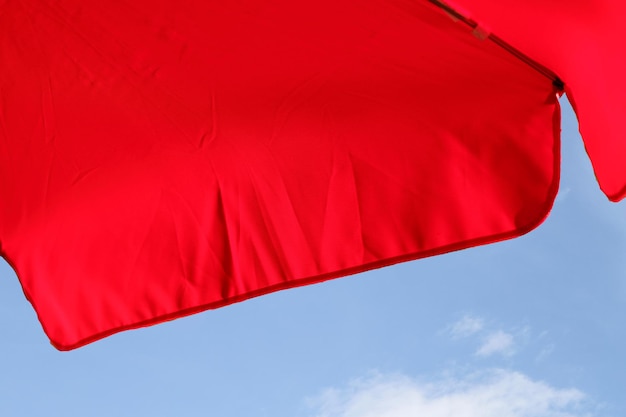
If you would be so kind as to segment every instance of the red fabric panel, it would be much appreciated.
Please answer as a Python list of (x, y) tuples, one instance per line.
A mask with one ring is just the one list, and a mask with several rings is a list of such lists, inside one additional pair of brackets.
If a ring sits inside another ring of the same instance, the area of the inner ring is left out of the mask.
[(580, 130), (601, 188), (613, 202), (622, 199), (626, 194), (626, 127), (622, 121), (626, 112), (626, 56), (624, 52), (626, 39), (626, 2), (618, 0), (522, 0), (511, 2), (488, 0), (454, 0), (448, 4), (461, 10), (515, 47), (554, 71), (563, 79), (567, 87), (567, 94), (575, 109), (579, 119)]
[(2, 253), (14, 268), (48, 335), (58, 349), (71, 349), (122, 330), (143, 326), (286, 288), (313, 283), (385, 265), (519, 236), (539, 224), (547, 215), (558, 187), (559, 109), (552, 83), (490, 42), (478, 40), (464, 24), (457, 23), (426, 1), (386, 0), (294, 2), (290, 0), (173, 1), (4, 0), (0, 17), (0, 237)]

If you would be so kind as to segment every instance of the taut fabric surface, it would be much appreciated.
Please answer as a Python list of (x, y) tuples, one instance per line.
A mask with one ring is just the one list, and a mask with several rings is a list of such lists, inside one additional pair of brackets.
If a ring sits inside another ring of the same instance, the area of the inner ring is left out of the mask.
[(559, 107), (552, 82), (487, 39), (483, 40), (425, 0), (322, 0), (310, 1), (272, 0), (194, 1), (0, 0), (0, 242), (2, 254), (11, 263), (48, 336), (58, 349), (72, 349), (111, 334), (243, 300), (272, 291), (309, 284), (373, 268), (518, 236), (539, 224), (548, 213), (557, 190), (559, 155)]

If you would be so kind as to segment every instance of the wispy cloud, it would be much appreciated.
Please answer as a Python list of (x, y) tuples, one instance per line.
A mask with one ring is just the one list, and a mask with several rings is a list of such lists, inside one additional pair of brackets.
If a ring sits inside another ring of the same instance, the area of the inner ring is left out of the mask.
[(473, 343), (478, 341), (478, 346), (474, 353), (476, 356), (484, 358), (495, 356), (510, 357), (517, 353), (522, 348), (528, 344), (531, 338), (531, 330), (529, 326), (510, 328), (506, 330), (497, 327), (492, 324), (488, 325), (486, 320), (479, 316), (471, 314), (465, 314), (462, 318), (446, 327), (443, 332), (453, 340), (464, 339), (471, 339)]
[(476, 352), (476, 355), (484, 357), (495, 355), (512, 356), (515, 352), (514, 338), (512, 334), (499, 330), (489, 334), (483, 343)]
[(549, 344), (545, 346), (544, 346), (535, 359), (538, 363), (544, 360), (552, 354), (555, 350), (555, 345), (553, 344)]
[(571, 188), (569, 187), (561, 187), (558, 192), (557, 196), (556, 197), (556, 202), (559, 203), (565, 201), (571, 191)]
[(585, 401), (585, 396), (581, 391), (574, 389), (562, 389), (551, 386), (544, 382), (536, 381), (521, 373), (504, 370), (491, 370), (458, 378), (448, 378), (432, 383), (422, 383), (403, 375), (386, 376), (380, 375), (367, 379), (355, 381), (345, 388), (329, 389), (310, 401), (310, 416), (319, 417), (414, 417), (418, 416), (439, 417), (573, 417), (592, 416), (589, 403)]
[(484, 321), (482, 318), (470, 315), (465, 315), (459, 320), (451, 325), (449, 329), (450, 334), (454, 338), (462, 338), (471, 336), (481, 331), (484, 327)]

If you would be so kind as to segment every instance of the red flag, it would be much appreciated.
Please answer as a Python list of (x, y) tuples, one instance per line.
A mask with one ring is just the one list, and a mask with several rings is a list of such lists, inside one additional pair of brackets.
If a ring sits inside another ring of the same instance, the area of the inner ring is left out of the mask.
[(72, 349), (122, 330), (139, 327), (240, 301), (272, 291), (318, 282), (382, 266), (518, 236), (537, 226), (547, 215), (558, 187), (559, 111), (554, 81), (491, 40), (484, 39), (428, 1), (388, 0), (294, 2), (285, 0), (193, 1), (143, 1), (25, 0), (0, 5), (0, 249), (14, 269), (48, 336), (58, 349)]

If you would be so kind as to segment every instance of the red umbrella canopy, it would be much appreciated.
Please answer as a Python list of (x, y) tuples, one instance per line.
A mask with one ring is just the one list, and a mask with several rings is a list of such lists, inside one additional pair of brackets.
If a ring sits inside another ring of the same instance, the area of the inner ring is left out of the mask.
[[(598, 111), (597, 103), (620, 112), (621, 97), (602, 95), (606, 86), (619, 87), (619, 80), (608, 79), (623, 67), (623, 57), (610, 55), (619, 39), (610, 37), (611, 24), (626, 7), (600, 2), (570, 2), (555, 14), (557, 2), (526, 1), (504, 6), (496, 2), (464, 0), (452, 9), (426, 0), (319, 0), (311, 3), (281, 0), (195, 1), (4, 0), (0, 6), (0, 250), (13, 268), (55, 348), (72, 349), (114, 333), (218, 307), (277, 290), (314, 283), (378, 267), (514, 237), (532, 230), (548, 215), (559, 184), (559, 73), (573, 94), (599, 178), (611, 198), (621, 198), (624, 175), (618, 162), (618, 128), (601, 123), (615, 113)], [(584, 39), (584, 48), (564, 48)], [(614, 46), (593, 46), (605, 38)]]
[(520, 51), (556, 72), (565, 82), (567, 94), (577, 113), (581, 132), (601, 188), (612, 201), (620, 201), (626, 194), (626, 165), (623, 160), (626, 153), (625, 127), (620, 121), (626, 113), (626, 97), (622, 94), (626, 89), (626, 55), (623, 51), (626, 40), (626, 2), (611, 0), (530, 0), (511, 2), (499, 2), (488, 0), (454, 0), (454, 6), (465, 12), (488, 30), (506, 40)]

